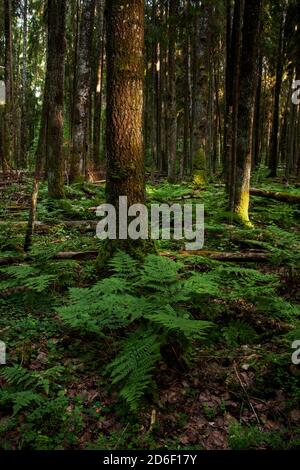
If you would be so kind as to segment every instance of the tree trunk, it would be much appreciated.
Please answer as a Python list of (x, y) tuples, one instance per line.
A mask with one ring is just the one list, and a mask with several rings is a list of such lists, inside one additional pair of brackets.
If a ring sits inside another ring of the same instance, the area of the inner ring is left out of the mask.
[(104, 68), (105, 33), (104, 22), (104, 0), (98, 0), (97, 3), (97, 17), (96, 15), (97, 27), (96, 32), (99, 36), (96, 41), (97, 46), (96, 51), (97, 56), (94, 61), (94, 66), (96, 74), (94, 81), (94, 107), (93, 130), (93, 166), (96, 173), (99, 171), (100, 167), (101, 143), (101, 134), (102, 112), (103, 90)]
[(196, 9), (194, 17), (193, 66), (192, 93), (192, 159), (194, 179), (197, 184), (205, 183), (207, 166), (205, 150), (206, 144), (206, 137), (207, 103), (205, 97), (207, 95), (208, 77), (205, 60), (207, 37), (207, 6), (198, 0), (196, 3)]
[(249, 197), (252, 157), (252, 137), (254, 108), (255, 92), (257, 81), (257, 54), (258, 36), (260, 25), (260, 20), (262, 0), (252, 0), (251, 3), (247, 1), (245, 3), (243, 33), (243, 41), (240, 68), (239, 101), (238, 112), (237, 149), (236, 165), (234, 209), (235, 214), (245, 223), (249, 224), (249, 209), (250, 195)]
[(283, 45), (284, 23), (284, 13), (282, 13), (282, 17), (279, 36), (279, 40), (277, 60), (276, 75), (276, 79), (274, 95), (274, 104), (273, 115), (272, 130), (270, 148), (270, 157), (269, 161), (270, 177), (277, 177), (278, 155), (278, 144), (279, 122), (280, 101), (280, 97), (282, 85), (283, 75)]
[(63, 139), (63, 120), (64, 98), (64, 64), (65, 50), (66, 0), (48, 0), (48, 53), (47, 62), (48, 84), (48, 112), (47, 135), (47, 154), (48, 193), (51, 198), (62, 198), (64, 195), (64, 176)]
[(242, 44), (242, 29), (244, 6), (244, 0), (236, 0), (235, 4), (231, 42), (231, 47), (232, 51), (230, 55), (231, 60), (230, 67), (231, 68), (229, 85), (230, 85), (229, 95), (228, 112), (229, 125), (227, 130), (228, 158), (227, 188), (229, 196), (229, 208), (232, 213), (234, 211), (236, 187), (235, 184), (236, 179), (237, 145), (238, 117), (238, 113), (240, 82), (240, 59)]
[(76, 85), (74, 101), (74, 117), (72, 137), (72, 150), (70, 174), (70, 182), (79, 181), (88, 171), (89, 149), (89, 130), (91, 98), (91, 70), (92, 62), (91, 51), (92, 33), (95, 5), (95, 0), (85, 0), (82, 4), (82, 9), (80, 25), (80, 31), (77, 54), (77, 70)]
[(7, 171), (12, 166), (14, 149), (14, 137), (15, 133), (14, 128), (14, 94), (13, 71), (13, 47), (12, 43), (13, 39), (12, 34), (12, 5), (11, 0), (4, 0), (4, 19), (5, 41), (5, 100), (4, 123), (4, 140), (3, 145), (4, 149), (3, 166), (3, 171)]
[(190, 57), (190, 37), (188, 19), (189, 21), (190, 7), (190, 0), (185, 0), (184, 6), (185, 24), (185, 34), (183, 47), (184, 77), (184, 121), (183, 128), (184, 126), (183, 137), (183, 154), (180, 175), (181, 178), (183, 178), (185, 172), (189, 169), (191, 174), (191, 168), (188, 168), (190, 163), (190, 128), (191, 90)]
[(110, 0), (107, 5), (107, 112), (106, 116), (107, 126), (107, 201), (118, 208), (119, 196), (127, 196), (129, 205), (143, 202), (145, 197), (145, 189), (143, 147), (143, 95), (144, 61), (143, 57), (144, 41), (144, 0), (132, 0), (129, 4), (128, 0)]
[(28, 127), (27, 120), (27, 53), (28, 31), (28, 0), (24, 0), (23, 7), (23, 46), (22, 69), (22, 80), (21, 113), (20, 146), (20, 164), (21, 168), (26, 168), (27, 152), (28, 132), (27, 125)]
[(176, 36), (177, 38), (176, 27), (173, 20), (176, 18), (178, 7), (178, 0), (169, 0), (169, 17), (168, 38), (169, 42), (168, 55), (168, 94), (167, 107), (168, 105), (167, 114), (167, 134), (168, 132), (167, 140), (168, 144), (167, 148), (168, 156), (168, 178), (170, 183), (175, 183), (177, 179), (177, 114), (176, 91)]

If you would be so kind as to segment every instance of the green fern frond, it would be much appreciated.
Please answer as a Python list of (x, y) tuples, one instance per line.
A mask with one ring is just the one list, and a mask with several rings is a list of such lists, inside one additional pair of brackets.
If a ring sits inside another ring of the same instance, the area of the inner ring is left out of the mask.
[(29, 390), (30, 391), (24, 391), (15, 393), (12, 397), (13, 407), (13, 413), (14, 417), (18, 413), (25, 408), (27, 408), (33, 404), (40, 405), (43, 400), (43, 398), (40, 394), (33, 392)]
[(129, 279), (133, 279), (137, 276), (138, 272), (138, 265), (137, 261), (133, 259), (130, 255), (122, 251), (118, 251), (112, 258), (109, 263), (109, 265), (113, 271), (115, 276), (119, 278)]
[(179, 271), (183, 266), (181, 263), (172, 261), (170, 259), (153, 255), (149, 255), (146, 259), (142, 269), (141, 275), (139, 279), (139, 284), (142, 289), (143, 287), (152, 289), (156, 291), (162, 291), (169, 285), (176, 283), (180, 278)]
[(125, 341), (122, 349), (116, 358), (107, 366), (106, 371), (112, 377), (112, 384), (116, 384), (126, 381), (120, 392), (120, 394), (127, 402), (133, 411), (137, 408), (140, 399), (144, 394), (146, 390), (152, 382), (152, 372), (157, 362), (160, 358), (160, 342), (158, 336), (153, 332), (142, 329), (134, 333)]
[(192, 320), (186, 312), (185, 316), (179, 316), (175, 310), (171, 306), (167, 305), (160, 310), (156, 313), (149, 314), (147, 317), (151, 322), (158, 324), (162, 327), (169, 331), (176, 331), (181, 333), (188, 338), (204, 338), (208, 328), (212, 328), (212, 323), (206, 321), (196, 320)]

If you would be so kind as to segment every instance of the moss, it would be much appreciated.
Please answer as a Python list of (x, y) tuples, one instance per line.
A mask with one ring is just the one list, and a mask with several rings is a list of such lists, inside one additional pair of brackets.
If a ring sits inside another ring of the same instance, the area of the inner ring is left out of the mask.
[(250, 196), (249, 192), (245, 191), (243, 192), (242, 192), (238, 201), (235, 206), (235, 213), (240, 221), (246, 226), (249, 227), (253, 227), (252, 223), (250, 222), (249, 215), (249, 210)]
[(193, 172), (193, 184), (196, 186), (202, 186), (206, 184), (206, 178), (205, 171), (201, 170), (197, 170)]
[(205, 153), (203, 149), (199, 149), (197, 153), (194, 158), (193, 165), (194, 170), (193, 173), (193, 182), (196, 186), (200, 186), (205, 184), (206, 182), (206, 157)]

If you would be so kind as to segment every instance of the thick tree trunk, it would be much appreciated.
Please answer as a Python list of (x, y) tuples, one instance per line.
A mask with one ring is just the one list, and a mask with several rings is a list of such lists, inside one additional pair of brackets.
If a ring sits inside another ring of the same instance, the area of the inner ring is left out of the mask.
[(95, 5), (95, 0), (84, 0), (82, 3), (82, 11), (80, 25), (80, 32), (77, 53), (77, 67), (76, 85), (74, 101), (74, 117), (72, 137), (72, 150), (70, 174), (70, 182), (79, 181), (88, 171), (89, 147), (89, 129), (91, 97), (91, 72), (92, 62), (91, 51), (92, 33)]
[(66, 4), (66, 0), (48, 0), (48, 53), (47, 62), (48, 84), (48, 112), (47, 135), (47, 162), (48, 192), (50, 197), (55, 198), (62, 198), (64, 195), (64, 180), (65, 164), (63, 156), (63, 120), (64, 98), (64, 68), (65, 48)]
[(238, 118), (237, 144), (235, 186), (234, 211), (237, 216), (245, 223), (249, 223), (250, 182), (252, 159), (252, 137), (255, 95), (257, 80), (257, 48), (262, 2), (262, 0), (252, 0), (251, 3), (247, 1), (245, 3), (243, 33), (243, 41), (240, 66), (240, 76), (239, 95)]
[(143, 57), (144, 41), (144, 0), (110, 0), (107, 5), (107, 112), (106, 116), (107, 128), (106, 140), (107, 144), (107, 201), (118, 208), (119, 196), (127, 196), (129, 205), (143, 202), (145, 197), (145, 188), (143, 146), (143, 95), (144, 61)]

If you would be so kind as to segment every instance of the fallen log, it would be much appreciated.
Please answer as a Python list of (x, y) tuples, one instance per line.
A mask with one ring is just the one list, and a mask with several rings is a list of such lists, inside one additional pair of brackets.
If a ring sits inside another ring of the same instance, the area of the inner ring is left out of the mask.
[[(84, 252), (59, 252), (53, 255), (50, 259), (53, 260), (89, 260), (96, 259), (98, 255), (98, 250), (91, 250)], [(30, 262), (35, 260), (34, 256), (28, 255), (22, 255), (20, 256), (8, 257), (0, 259), (0, 266), (6, 266), (20, 264), (26, 262)]]
[[(233, 253), (206, 251), (189, 251), (183, 250), (178, 253), (179, 255), (184, 257), (195, 256), (201, 256), (212, 260), (224, 262), (269, 262), (271, 258), (271, 254), (264, 252), (256, 252), (252, 251), (241, 253), (242, 252)], [(98, 254), (98, 250), (91, 250), (83, 252), (59, 252), (52, 256), (51, 260), (92, 260), (97, 258)], [(0, 259), (0, 266), (5, 266), (23, 263), (23, 262), (34, 261), (34, 257), (27, 255), (24, 256), (8, 257)], [(177, 256), (167, 252), (163, 252), (159, 255), (175, 259)]]
[(187, 251), (183, 250), (178, 253), (182, 256), (203, 256), (215, 261), (232, 262), (269, 262), (271, 257), (270, 253), (260, 251), (236, 252), (229, 253), (227, 252), (220, 252), (198, 251)]
[(260, 189), (252, 188), (251, 187), (250, 192), (251, 196), (256, 196), (263, 197), (275, 200), (282, 202), (300, 204), (300, 196), (286, 193), (269, 191)]
[[(263, 190), (264, 189), (251, 188), (249, 193), (253, 196), (265, 197), (266, 198), (277, 200), (281, 202), (300, 204), (300, 196), (293, 194)], [(214, 187), (217, 188), (225, 188), (225, 184), (215, 184)], [(193, 197), (193, 193), (184, 197), (188, 197), (192, 198)], [(205, 188), (203, 188), (204, 192)]]
[[(34, 225), (34, 229), (35, 233), (42, 234), (48, 233), (51, 230), (56, 227), (62, 227), (72, 229), (79, 229), (80, 232), (87, 232), (96, 230), (98, 222), (97, 220), (89, 220), (75, 221), (69, 220), (71, 221), (58, 221), (54, 223), (45, 223), (40, 221), (36, 221)], [(28, 224), (27, 221), (11, 222), (4, 221), (0, 221), (0, 227), (9, 225), (10, 227), (14, 227), (14, 229), (22, 229), (26, 228)]]
[(0, 260), (0, 267), (2, 267), (12, 265), (20, 264), (23, 262), (31, 260), (28, 258), (30, 257), (22, 256), (16, 256), (14, 257), (10, 256), (12, 257), (8, 257), (2, 258)]

